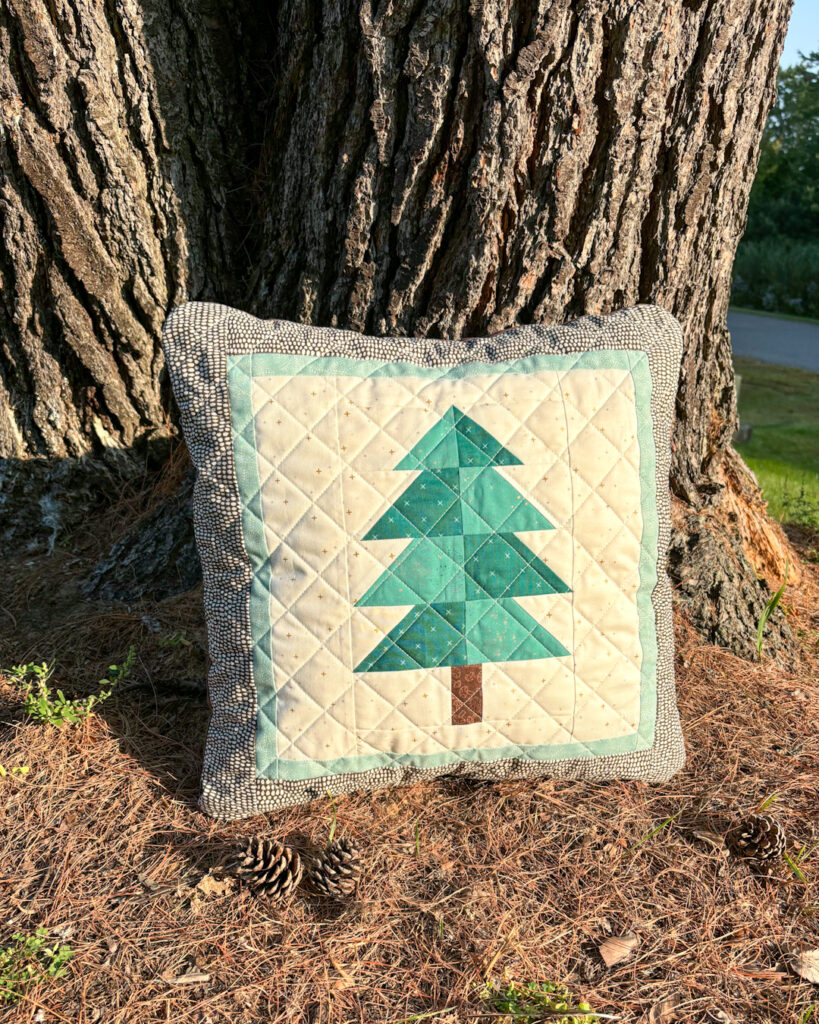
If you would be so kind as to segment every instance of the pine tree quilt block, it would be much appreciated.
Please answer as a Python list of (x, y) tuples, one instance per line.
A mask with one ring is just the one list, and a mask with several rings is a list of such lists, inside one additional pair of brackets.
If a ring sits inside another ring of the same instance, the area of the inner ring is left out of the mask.
[(643, 307), (558, 328), (524, 327), (491, 338), (447, 343), (413, 339), (379, 339), (276, 321), (264, 322), (218, 305), (192, 303), (174, 312), (165, 327), (165, 349), (186, 437), (198, 473), (194, 519), (203, 567), (212, 664), (209, 683), (213, 711), (205, 759), (202, 806), (220, 817), (237, 817), (331, 793), (402, 783), (446, 773), (491, 778), (537, 776), (666, 778), (681, 764), (683, 749), (674, 698), (669, 588), (664, 569), (669, 529), (668, 491), (669, 437), (681, 348), (677, 322), (657, 308)]
[(356, 604), (412, 606), (411, 610), (356, 668), (357, 672), (406, 671), (410, 668), (448, 666), (452, 668), (452, 725), (479, 722), (482, 714), (481, 663), (541, 659), (570, 653), (529, 614), (512, 600), (514, 596), (566, 592), (570, 588), (515, 537), (518, 531), (552, 530), (552, 524), (493, 468), (521, 462), (474, 421), (452, 406), (395, 468), (420, 471), (415, 479), (365, 536), (364, 540), (411, 538), (410, 542)]

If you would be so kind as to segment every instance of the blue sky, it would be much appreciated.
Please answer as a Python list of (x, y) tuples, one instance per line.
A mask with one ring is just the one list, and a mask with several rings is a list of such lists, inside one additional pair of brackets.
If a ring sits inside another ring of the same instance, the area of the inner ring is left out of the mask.
[(799, 52), (808, 53), (812, 51), (819, 51), (819, 3), (815, 0), (795, 0), (781, 61), (782, 65), (787, 66), (796, 63), (799, 58)]

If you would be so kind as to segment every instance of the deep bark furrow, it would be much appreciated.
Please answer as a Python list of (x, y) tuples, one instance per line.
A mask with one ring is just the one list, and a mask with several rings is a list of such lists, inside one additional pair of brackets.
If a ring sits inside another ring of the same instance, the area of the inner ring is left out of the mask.
[(67, 0), (10, 0), (0, 15), (0, 95), (4, 125), (0, 194), (8, 225), (3, 234), (0, 369), (7, 403), (0, 418), (0, 456), (78, 456), (107, 445), (124, 446), (166, 421), (160, 386), (159, 330), (168, 308), (192, 293), (226, 299), (242, 274), (238, 221), (223, 199), (226, 191), (239, 196), (238, 162), (243, 159), (249, 111), (238, 57), (215, 45), (217, 33), (222, 44), (231, 19), (247, 18), (249, 5), (198, 0), (172, 8), (156, 2)]
[[(407, 330), (413, 333), (446, 333), (434, 329), (436, 278), (451, 258), (457, 259), (460, 248), (459, 232), (472, 188), (470, 178), (484, 141), (481, 136), (481, 112), (488, 99), (485, 76), (481, 73), (479, 53), (476, 48), (472, 61), (469, 57), (470, 33), (458, 53), (456, 69), (471, 72), (465, 80), (472, 83), (472, 90), (458, 91), (462, 78), (453, 74), (454, 103), (449, 116), (444, 122), (442, 133), (445, 145), (444, 156), (439, 166), (429, 162), (429, 208), (435, 211), (436, 230), (427, 250), (422, 252), (412, 227), (414, 220), (412, 212), (405, 223), (404, 234), (410, 236), (405, 244), (416, 260), (421, 256), (420, 266), (423, 270), (411, 301), (402, 301), (400, 296), (393, 300), (393, 320), (384, 324), (385, 333)], [(419, 203), (416, 217), (424, 217), (424, 205)], [(417, 313), (426, 310), (426, 322), (420, 323)]]
[[(459, 35), (457, 48), (452, 60), (452, 72), (448, 78), (437, 111), (434, 104), (429, 104), (429, 116), (439, 115), (422, 151), (419, 152), (417, 140), (405, 137), (410, 106), (409, 87), (405, 86), (407, 110), (400, 138), (413, 147), (412, 172), (405, 170), (409, 159), (406, 154), (401, 154), (401, 175), (398, 177), (398, 162), (390, 198), (390, 259), (381, 288), (382, 295), (401, 295), (403, 280), (399, 271), (411, 250), (406, 245), (406, 216), (411, 223), (423, 214), (427, 207), (434, 209), (436, 205), (436, 180), (446, 176), (452, 149), (457, 146), (455, 130), (466, 119), (459, 117), (459, 90), (471, 43), (471, 29), (467, 15), (466, 30)], [(436, 250), (430, 253), (428, 262), (431, 276), (434, 267), (441, 259), (441, 241)], [(375, 309), (370, 327), (377, 332), (383, 325), (375, 323)], [(428, 65), (419, 68), (415, 78), (423, 80), (424, 71)], [(411, 22), (411, 27), (417, 25), (420, 6)], [(450, 194), (457, 194), (457, 186), (449, 188)], [(416, 286), (423, 287), (423, 277)], [(418, 119), (418, 112), (414, 111), (416, 123)]]

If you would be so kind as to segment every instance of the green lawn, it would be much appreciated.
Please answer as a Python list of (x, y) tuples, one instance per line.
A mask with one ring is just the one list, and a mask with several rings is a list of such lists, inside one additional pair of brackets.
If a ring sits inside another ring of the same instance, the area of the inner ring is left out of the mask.
[(734, 357), (735, 370), (742, 378), (739, 399), (739, 411), (741, 422), (754, 428), (751, 440), (737, 448), (757, 477), (768, 502), (770, 513), (778, 519), (819, 529), (819, 374), (797, 369), (777, 366), (746, 358)]

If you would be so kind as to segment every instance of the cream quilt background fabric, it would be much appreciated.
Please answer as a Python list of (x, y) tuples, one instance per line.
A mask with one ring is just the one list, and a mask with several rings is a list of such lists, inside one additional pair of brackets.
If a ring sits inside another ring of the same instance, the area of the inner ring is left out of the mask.
[[(625, 369), (571, 369), (563, 372), (493, 373), (462, 379), (431, 380), (421, 377), (253, 376), (252, 395), (266, 537), (272, 570), (270, 606), (279, 757), (286, 760), (325, 760), (379, 752), (431, 754), (446, 750), (588, 742), (634, 733), (639, 723), (642, 658), (637, 603), (642, 522), (635, 396), (632, 374)], [(520, 539), (570, 586), (571, 593), (515, 598), (571, 652), (566, 657), (483, 664), (484, 720), (475, 724), (450, 725), (450, 671), (447, 667), (357, 674), (353, 669), (409, 608), (351, 606), (410, 542), (406, 539), (362, 541), (367, 530), (418, 474), (394, 471), (394, 467), (454, 403), (523, 462), (499, 470), (556, 528), (522, 535)]]

